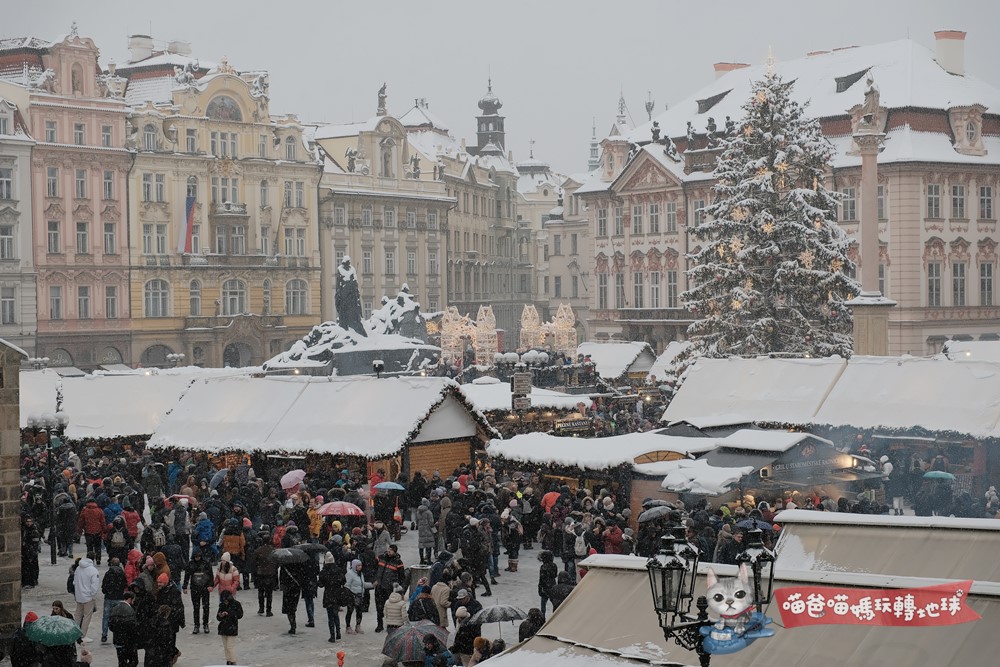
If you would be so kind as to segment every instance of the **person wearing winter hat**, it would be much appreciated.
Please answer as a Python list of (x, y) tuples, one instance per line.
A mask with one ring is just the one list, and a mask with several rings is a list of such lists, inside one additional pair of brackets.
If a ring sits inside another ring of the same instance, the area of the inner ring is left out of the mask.
[(224, 590), (221, 594), (219, 606), (216, 618), (218, 622), (217, 630), (222, 639), (227, 665), (236, 665), (236, 642), (239, 632), (239, 621), (243, 616), (244, 611), (241, 604), (230, 591)]
[(28, 638), (26, 633), (28, 626), (38, 620), (38, 615), (30, 610), (25, 616), (21, 627), (16, 630), (10, 640), (9, 653), (12, 667), (28, 667), (39, 663), (40, 658), (38, 646)]
[(354, 633), (359, 634), (364, 634), (360, 627), (365, 595), (365, 591), (372, 589), (373, 585), (365, 581), (362, 571), (363, 567), (361, 560), (353, 559), (346, 575), (345, 587), (351, 594), (351, 599), (347, 606), (346, 619), (346, 634), (352, 634), (351, 623), (352, 611), (355, 615), (355, 626)]
[(345, 596), (346, 575), (342, 565), (338, 565), (337, 560), (332, 553), (327, 552), (324, 556), (324, 563), (318, 578), (318, 586), (323, 588), (322, 606), (326, 609), (328, 618), (329, 643), (334, 643), (341, 638), (341, 628), (339, 614), (341, 606), (346, 603)]
[(96, 608), (96, 598), (100, 592), (100, 575), (89, 553), (87, 558), (81, 559), (73, 575), (74, 591), (76, 602), (76, 610), (74, 614), (74, 619), (81, 628), (83, 635), (83, 643), (92, 641), (87, 635), (90, 622)]
[[(393, 586), (393, 591), (383, 605), (383, 612), (385, 628), (388, 633), (402, 626), (406, 619), (407, 601), (403, 595), (403, 588), (398, 584)], [(417, 586), (418, 590), (424, 588)], [(433, 607), (433, 603), (429, 606)]]

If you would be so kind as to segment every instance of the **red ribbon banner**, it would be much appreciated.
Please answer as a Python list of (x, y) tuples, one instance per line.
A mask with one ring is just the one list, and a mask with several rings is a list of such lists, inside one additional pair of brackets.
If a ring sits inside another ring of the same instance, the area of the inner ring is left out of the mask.
[(979, 620), (981, 616), (966, 604), (972, 580), (912, 589), (869, 589), (804, 586), (787, 587), (775, 590), (774, 595), (785, 628), (819, 625), (840, 624), (878, 626), (917, 627), (951, 625)]

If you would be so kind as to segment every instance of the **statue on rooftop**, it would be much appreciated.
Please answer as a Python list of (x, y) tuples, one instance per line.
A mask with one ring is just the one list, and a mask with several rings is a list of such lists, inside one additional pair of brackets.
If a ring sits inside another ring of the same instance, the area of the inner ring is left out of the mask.
[(878, 87), (875, 83), (870, 70), (866, 79), (866, 85), (864, 101), (862, 106), (861, 115), (862, 125), (874, 128), (878, 126), (878, 122), (880, 103), (880, 92)]

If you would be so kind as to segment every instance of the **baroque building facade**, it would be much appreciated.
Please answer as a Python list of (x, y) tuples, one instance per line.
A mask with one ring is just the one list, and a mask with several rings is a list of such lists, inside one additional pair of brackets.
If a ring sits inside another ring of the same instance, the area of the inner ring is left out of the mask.
[[(836, 152), (825, 185), (842, 193), (839, 224), (851, 237), (859, 234), (861, 189), (860, 156), (852, 138), (861, 120), (864, 77), (870, 72), (882, 92), (877, 124), (887, 137), (879, 159), (878, 192), (880, 291), (899, 304), (890, 311), (889, 354), (936, 354), (946, 340), (1000, 339), (1000, 309), (997, 297), (997, 195), (1000, 184), (1000, 91), (965, 72), (963, 31), (938, 31), (933, 51), (911, 40), (811, 53), (805, 57), (772, 65), (786, 81), (795, 80), (795, 97), (811, 101), (807, 111), (817, 118)], [(594, 242), (591, 318), (594, 336), (620, 335), (647, 341), (661, 351), (669, 341), (683, 339), (692, 318), (678, 298), (687, 285), (688, 255), (698, 249), (689, 233), (712, 196), (712, 175), (721, 135), (737, 131), (751, 82), (766, 75), (765, 69), (736, 63), (718, 63), (715, 82), (631, 131), (613, 134), (601, 142), (601, 165), (576, 192), (586, 203)]]
[[(31, 161), (31, 205), (33, 260), (36, 274), (37, 328), (35, 354), (50, 358), (52, 365), (92, 367), (104, 363), (127, 363), (130, 359), (128, 256), (126, 221), (126, 176), (133, 160), (124, 146), (124, 121), (128, 111), (124, 101), (110, 93), (107, 77), (102, 76), (98, 63), (99, 50), (91, 39), (79, 36), (75, 30), (53, 42), (30, 37), (4, 40), (0, 53), (0, 77), (22, 86), (27, 94), (27, 130), (35, 140)], [(22, 304), (29, 300), (21, 289)]]
[(126, 143), (136, 156), (129, 177), (129, 197), (132, 334), (132, 361), (149, 367), (169, 364), (168, 355), (185, 354), (185, 363), (215, 367), (256, 365), (281, 352), (310, 329), (320, 315), (320, 273), (318, 235), (318, 189), (320, 169), (296, 116), (270, 116), (267, 71), (239, 72), (225, 60), (212, 65), (194, 60), (185, 42), (174, 42), (157, 52), (149, 36), (130, 37), (131, 60), (115, 69), (127, 82), (124, 95), (129, 105)]

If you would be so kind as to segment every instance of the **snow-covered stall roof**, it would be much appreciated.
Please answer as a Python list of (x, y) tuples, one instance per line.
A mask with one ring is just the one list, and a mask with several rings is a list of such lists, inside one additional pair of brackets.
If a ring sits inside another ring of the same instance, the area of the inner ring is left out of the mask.
[(25, 371), (20, 374), (21, 381), (20, 402), (21, 409), (20, 424), (24, 428), (30, 415), (55, 412), (56, 385), (61, 379), (63, 395), (63, 410), (70, 417), (66, 435), (71, 439), (150, 435), (157, 429), (167, 412), (173, 408), (195, 377), (191, 374), (167, 374), (89, 375), (61, 378), (52, 370)]
[(664, 350), (664, 352), (657, 357), (649, 371), (649, 378), (655, 377), (661, 381), (667, 376), (668, 370), (676, 357), (692, 344), (688, 341), (671, 341)]
[(966, 341), (950, 340), (944, 344), (941, 357), (954, 360), (967, 360), (1000, 362), (1000, 341)]
[(801, 423), (811, 421), (848, 363), (843, 358), (801, 359), (744, 358), (732, 357), (724, 359), (700, 359), (690, 368), (684, 381), (665, 412), (662, 421), (666, 423), (685, 421), (702, 426), (712, 426), (758, 422)]
[(833, 446), (833, 442), (808, 433), (771, 430), (749, 429), (742, 429), (716, 441), (720, 447), (758, 452), (775, 453), (783, 453), (805, 440), (816, 440)]
[(681, 459), (647, 464), (640, 464), (634, 467), (637, 473), (656, 475), (665, 475), (660, 488), (673, 492), (715, 496), (725, 493), (740, 479), (754, 470), (753, 466), (729, 467), (717, 467), (709, 465), (705, 459)]
[(577, 349), (577, 355), (590, 356), (595, 365), (596, 371), (605, 379), (615, 379), (628, 372), (648, 372), (655, 360), (655, 356), (649, 344), (644, 342), (630, 341), (626, 342), (585, 342), (580, 344)]
[[(487, 376), (460, 386), (461, 392), (482, 412), (512, 410), (512, 391), (509, 383), (502, 382), (495, 378)], [(533, 387), (530, 395), (532, 408), (565, 409), (573, 409), (581, 402), (589, 403), (591, 397), (584, 395), (574, 395), (541, 388)]]
[(656, 432), (643, 432), (600, 438), (577, 438), (561, 437), (540, 433), (519, 434), (507, 440), (493, 439), (486, 450), (490, 456), (528, 463), (551, 464), (593, 470), (599, 470), (624, 465), (633, 465), (635, 458), (652, 452), (667, 451), (684, 455), (700, 453), (713, 449), (716, 445), (714, 440), (709, 438), (693, 438), (663, 435)]
[(985, 361), (929, 359), (905, 357), (873, 357), (855, 356), (850, 361), (813, 419), (789, 419), (788, 422), (865, 428), (902, 429), (923, 428), (931, 431), (963, 433), (976, 437), (1000, 437), (1000, 364)]
[(195, 382), (148, 442), (151, 448), (181, 448), (216, 452), (229, 450), (343, 454), (379, 458), (395, 454), (406, 444), (431, 439), (474, 437), (478, 426), (495, 435), (481, 414), (466, 403), (453, 380), (445, 378), (402, 377), (377, 379), (372, 377), (320, 378), (283, 376), (262, 378), (237, 377)]

